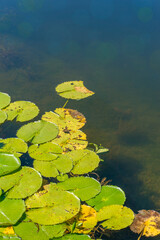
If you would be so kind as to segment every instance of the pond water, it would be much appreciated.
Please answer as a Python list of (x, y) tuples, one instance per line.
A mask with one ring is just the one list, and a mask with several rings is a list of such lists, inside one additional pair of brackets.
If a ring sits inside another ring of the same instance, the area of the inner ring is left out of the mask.
[[(112, 185), (117, 185), (125, 191), (127, 199), (126, 204), (136, 212), (141, 209), (160, 209), (160, 190), (159, 186), (160, 178), (160, 124), (160, 36), (159, 27), (160, 17), (159, 13), (160, 2), (155, 0), (53, 0), (0, 0), (0, 91), (5, 92), (12, 96), (12, 100), (30, 100), (38, 105), (42, 113), (63, 106), (65, 100), (57, 96), (54, 90), (55, 86), (61, 82), (73, 80), (83, 80), (86, 86), (97, 94), (89, 98), (79, 101), (70, 101), (67, 107), (79, 110), (87, 117), (87, 123), (83, 130), (88, 136), (89, 142), (100, 143), (104, 146), (110, 148), (109, 152), (101, 156), (103, 160), (98, 171), (100, 176), (112, 180)], [(109, 239), (137, 239), (137, 235), (127, 229), (112, 234)], [(11, 136), (16, 133), (10, 128), (9, 132), (2, 133)]]

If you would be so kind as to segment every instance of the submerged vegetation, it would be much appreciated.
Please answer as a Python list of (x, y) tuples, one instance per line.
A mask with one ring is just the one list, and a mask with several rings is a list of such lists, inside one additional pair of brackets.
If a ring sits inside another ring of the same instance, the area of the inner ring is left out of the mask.
[[(140, 234), (139, 238), (144, 235), (148, 237), (160, 234), (160, 216), (159, 212), (142, 210), (135, 216), (132, 210), (124, 205), (126, 198), (124, 191), (116, 186), (110, 185), (104, 180), (101, 181), (89, 176), (99, 165), (101, 160), (98, 154), (109, 150), (99, 145), (88, 143), (86, 134), (80, 130), (86, 124), (86, 118), (76, 110), (65, 108), (69, 99), (74, 99), (79, 100), (95, 94), (84, 86), (82, 81), (71, 81), (60, 84), (55, 88), (59, 95), (67, 99), (66, 104), (61, 108), (56, 108), (54, 112), (52, 111), (44, 113), (40, 120), (28, 123), (20, 127), (17, 131), (17, 136), (13, 138), (0, 139), (0, 239), (30, 240), (31, 239), (43, 240), (60, 239), (64, 240), (79, 239), (99, 239), (105, 234), (107, 230), (119, 230), (128, 227), (134, 232)], [(15, 120), (21, 122), (29, 121), (38, 115), (39, 111), (38, 107), (33, 103), (26, 101), (18, 101), (11, 103), (11, 99), (9, 95), (5, 93), (0, 93), (0, 123)], [(27, 153), (27, 156), (33, 160), (33, 167), (21, 166), (21, 162), (20, 157)]]

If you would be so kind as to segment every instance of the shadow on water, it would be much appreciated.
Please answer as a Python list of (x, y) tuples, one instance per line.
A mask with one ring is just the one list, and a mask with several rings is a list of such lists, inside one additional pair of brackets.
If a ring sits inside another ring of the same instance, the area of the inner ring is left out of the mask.
[(112, 181), (110, 184), (119, 186), (123, 189), (126, 195), (126, 202), (127, 206), (134, 210), (135, 212), (142, 209), (149, 209), (150, 206), (154, 206), (153, 202), (151, 201), (146, 197), (142, 194), (143, 184), (138, 178), (138, 174), (142, 171), (143, 167), (143, 165), (134, 158), (131, 158), (124, 155), (115, 156), (111, 156), (110, 152), (108, 156), (109, 157), (101, 158), (104, 159), (98, 172), (101, 176), (102, 177), (107, 177), (107, 179), (111, 179)]

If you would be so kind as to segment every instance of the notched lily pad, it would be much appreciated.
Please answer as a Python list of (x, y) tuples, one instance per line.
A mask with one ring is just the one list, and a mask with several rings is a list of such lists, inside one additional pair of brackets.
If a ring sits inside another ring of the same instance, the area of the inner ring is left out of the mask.
[(9, 105), (11, 100), (10, 96), (8, 94), (0, 92), (0, 109), (2, 109)]
[(41, 187), (42, 183), (42, 178), (39, 172), (32, 168), (28, 167), (22, 167), (22, 169), (21, 170), (17, 172), (0, 178), (0, 189), (1, 187), (4, 191), (5, 192), (9, 190), (7, 197), (10, 198), (26, 198), (26, 197), (31, 195), (34, 193)]
[(37, 145), (31, 145), (28, 150), (29, 155), (34, 159), (39, 160), (46, 161), (50, 161), (56, 159), (60, 153), (61, 154), (63, 152), (62, 148), (57, 144), (56, 143), (48, 142), (49, 143), (45, 143), (40, 145), (36, 144)]
[(39, 112), (39, 108), (33, 103), (29, 101), (17, 101), (12, 103), (9, 106), (3, 110), (8, 114), (8, 120), (12, 120), (11, 121), (17, 117), (17, 119), (16, 120), (20, 122), (28, 121), (32, 119), (37, 116)]
[(26, 143), (26, 141), (25, 143), (22, 139), (16, 138), (8, 138), (4, 139), (0, 139), (0, 143), (4, 144), (2, 145), (4, 146), (0, 148), (0, 152), (10, 153), (15, 155), (16, 157), (20, 157), (22, 154), (27, 152), (28, 147)]
[(0, 225), (3, 226), (7, 226), (16, 224), (19, 219), (20, 219), (22, 215), (25, 211), (25, 205), (23, 200), (19, 199), (7, 199), (9, 198), (2, 199), (1, 197), (0, 206)]
[(83, 81), (69, 81), (67, 82), (63, 82), (63, 83), (58, 85), (56, 88), (56, 92), (62, 97), (69, 99), (75, 99), (77, 100), (85, 98), (93, 95), (95, 93), (89, 90), (83, 85)]
[(66, 154), (72, 158), (74, 167), (73, 168), (71, 172), (74, 174), (83, 174), (91, 172), (96, 168), (98, 167), (100, 160), (99, 156), (95, 153), (92, 151), (86, 149), (82, 150), (78, 150), (72, 151)]
[(27, 142), (30, 141), (34, 144), (39, 144), (47, 142), (54, 139), (58, 134), (58, 130), (59, 132), (57, 125), (56, 125), (52, 123), (41, 120), (33, 122), (32, 122), (25, 125), (20, 128), (17, 133), (17, 137), (22, 139)]
[(65, 191), (61, 189), (55, 184), (51, 183), (51, 184), (45, 186), (45, 190), (39, 192), (30, 197), (26, 200), (26, 205), (28, 210), (26, 213), (28, 217), (29, 218), (34, 222), (44, 225), (52, 225), (62, 223), (70, 219), (76, 215), (79, 212), (80, 208), (80, 200), (73, 194), (69, 192)]
[(102, 190), (101, 191), (97, 196), (93, 198), (88, 201), (87, 200), (87, 204), (94, 207), (97, 211), (101, 209), (102, 207), (110, 205), (123, 205), (126, 199), (124, 191), (120, 188), (116, 186), (109, 185), (107, 186), (102, 186)]
[(79, 177), (72, 177), (61, 183), (58, 183), (57, 185), (65, 190), (71, 191), (72, 192), (83, 201), (89, 200), (90, 199), (97, 195), (101, 190), (101, 186), (99, 182), (93, 178), (88, 177), (84, 177), (83, 176)]
[(20, 167), (21, 165), (20, 159), (12, 154), (4, 153), (0, 153), (0, 176), (2, 176), (10, 173), (14, 171)]
[(127, 227), (130, 226), (133, 221), (134, 217), (134, 213), (133, 212), (130, 208), (124, 207), (120, 205), (109, 205), (111, 206), (106, 206), (100, 209), (101, 210), (97, 213), (97, 217), (98, 221), (102, 222), (101, 225), (105, 228), (113, 230), (119, 230)]

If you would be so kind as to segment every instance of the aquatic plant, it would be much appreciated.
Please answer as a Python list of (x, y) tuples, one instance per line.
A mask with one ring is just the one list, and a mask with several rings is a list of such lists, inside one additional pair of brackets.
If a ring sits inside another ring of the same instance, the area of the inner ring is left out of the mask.
[[(46, 112), (39, 121), (30, 122), (20, 127), (17, 132), (17, 137), (13, 138), (0, 139), (0, 239), (30, 240), (31, 239), (43, 240), (60, 239), (64, 240), (93, 239), (97, 236), (101, 237), (107, 229), (112, 230), (119, 230), (127, 227), (131, 225), (131, 230), (142, 235), (150, 236), (154, 236), (160, 233), (158, 229), (155, 225), (159, 220), (159, 214), (154, 212), (153, 216), (148, 215), (134, 218), (134, 214), (132, 210), (124, 205), (126, 199), (124, 191), (116, 186), (106, 185), (105, 179), (101, 182), (89, 176), (98, 167), (101, 160), (98, 154), (109, 151), (108, 149), (93, 143), (88, 144), (86, 134), (80, 130), (86, 123), (85, 116), (76, 110), (64, 108), (69, 100), (62, 108), (58, 108), (54, 111)], [(9, 95), (4, 93), (0, 93), (0, 123), (15, 120), (21, 122), (29, 121), (38, 115), (39, 109), (35, 104), (28, 101), (19, 101), (11, 103), (11, 99)], [(62, 97), (69, 99), (74, 99), (79, 100), (95, 94), (84, 86), (82, 81), (71, 81), (60, 84), (56, 87), (57, 93)], [(33, 161), (33, 167), (21, 166), (21, 156), (26, 153)], [(150, 227), (154, 222), (154, 233)], [(138, 221), (139, 218), (144, 218), (143, 223)], [(137, 221), (132, 224), (133, 220)]]

